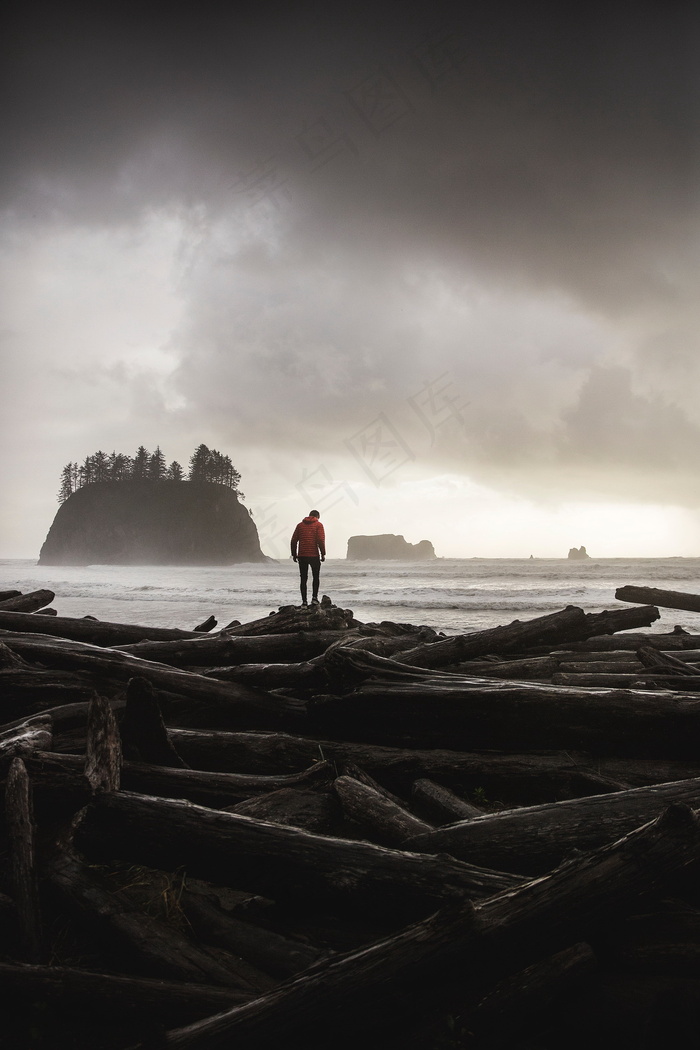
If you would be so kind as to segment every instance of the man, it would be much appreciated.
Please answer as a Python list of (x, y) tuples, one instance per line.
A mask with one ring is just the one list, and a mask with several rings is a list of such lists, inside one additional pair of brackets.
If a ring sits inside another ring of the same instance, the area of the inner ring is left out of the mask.
[(308, 570), (310, 566), (312, 573), (312, 605), (319, 605), (318, 595), (320, 576), (320, 563), (325, 560), (325, 534), (318, 510), (311, 510), (308, 515), (297, 525), (291, 539), (291, 555), (294, 561), (298, 562), (300, 574), (300, 588), (303, 608), (308, 606), (307, 595)]

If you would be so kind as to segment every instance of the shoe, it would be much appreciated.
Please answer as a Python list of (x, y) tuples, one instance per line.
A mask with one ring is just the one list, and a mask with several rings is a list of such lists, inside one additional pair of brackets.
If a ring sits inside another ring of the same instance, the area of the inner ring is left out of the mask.
[(305, 600), (304, 599), (301, 603), (301, 607), (303, 608), (308, 607), (308, 602)]
[(320, 605), (318, 598), (314, 597), (311, 602), (312, 605), (316, 606)]

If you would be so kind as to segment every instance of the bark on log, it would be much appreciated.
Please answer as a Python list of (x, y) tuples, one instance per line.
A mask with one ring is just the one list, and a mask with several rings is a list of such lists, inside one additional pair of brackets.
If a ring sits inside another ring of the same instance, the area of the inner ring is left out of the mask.
[(433, 824), (444, 824), (473, 818), (482, 815), (483, 810), (461, 798), (449, 789), (426, 778), (420, 778), (414, 782), (412, 796), (415, 807), (426, 815)]
[(594, 920), (629, 908), (639, 892), (659, 884), (700, 855), (700, 835), (694, 815), (676, 810), (619, 842), (523, 887), (520, 891), (497, 896), (475, 907), (467, 904), (444, 910), (392, 937), (319, 966), (254, 1002), (168, 1034), (164, 1043), (166, 1050), (216, 1050), (234, 1045), (250, 1045), (262, 1050), (278, 1046), (281, 1031), (289, 1044), (303, 1044), (311, 1050), (328, 1047), (328, 1031), (333, 1030), (333, 1044), (341, 1050), (369, 1039), (376, 1045), (400, 1045), (402, 1035), (433, 1005), (445, 1007), (456, 986), (486, 990), (521, 961), (524, 966), (581, 938)]
[(603, 652), (625, 650), (636, 651), (640, 645), (648, 644), (663, 651), (696, 650), (700, 647), (700, 635), (675, 630), (671, 632), (647, 634), (631, 631), (627, 634), (594, 636), (581, 641), (574, 641), (567, 643), (567, 651), (579, 653), (586, 652)]
[(205, 633), (210, 631), (217, 626), (217, 622), (216, 618), (212, 615), (207, 618), (203, 623), (194, 628), (195, 633)]
[(86, 756), (85, 761), (85, 776), (94, 792), (104, 792), (118, 791), (120, 786), (120, 776), (122, 756), (119, 732), (114, 715), (108, 701), (96, 694), (90, 702), (88, 714)]
[(241, 637), (222, 633), (211, 636), (196, 635), (194, 639), (159, 642), (146, 641), (133, 645), (116, 646), (115, 651), (126, 653), (144, 660), (154, 661), (174, 667), (225, 667), (251, 663), (272, 662), (281, 663), (305, 661), (324, 652), (332, 643), (342, 637), (342, 633), (334, 630), (323, 630)]
[(605, 754), (694, 758), (700, 726), (700, 707), (695, 696), (661, 691), (575, 689), (530, 682), (518, 682), (451, 676), (406, 677), (374, 677), (359, 685), (353, 693), (343, 697), (313, 697), (309, 707), (309, 722), (314, 732), (328, 737), (393, 746), (419, 746), (509, 750), (550, 748), (584, 750)]
[(103, 886), (83, 863), (69, 854), (57, 852), (47, 863), (46, 874), (53, 887), (57, 889), (69, 910), (81, 920), (86, 930), (100, 942), (107, 941), (118, 951), (124, 952), (150, 976), (159, 974), (184, 980), (238, 987), (244, 990), (260, 990), (260, 983), (253, 984), (231, 960), (226, 965), (184, 937), (173, 928), (132, 907)]
[(673, 655), (663, 653), (650, 646), (644, 645), (637, 650), (637, 655), (640, 662), (644, 667), (669, 671), (675, 676), (681, 676), (693, 678), (700, 678), (700, 671), (693, 667), (687, 662), (679, 659)]
[(303, 609), (292, 606), (285, 606), (265, 617), (225, 630), (227, 635), (242, 637), (266, 636), (272, 634), (280, 634), (305, 632), (346, 630), (353, 625), (353, 617), (351, 612), (334, 606), (322, 606)]
[(540, 801), (590, 793), (591, 775), (642, 784), (656, 783), (700, 775), (700, 761), (684, 762), (650, 759), (625, 759), (595, 756), (585, 752), (551, 751), (510, 753), (496, 752), (460, 752), (451, 750), (395, 748), (307, 738), (278, 733), (235, 733), (171, 728), (170, 734), (178, 751), (195, 768), (225, 772), (236, 769), (242, 773), (298, 772), (321, 758), (341, 766), (349, 762), (359, 765), (382, 784), (401, 795), (408, 796), (413, 782), (422, 777), (438, 780), (459, 793), (468, 794), (477, 788), (484, 789), (488, 797), (520, 804), (524, 801)]
[(439, 668), (487, 654), (520, 650), (540, 644), (554, 645), (570, 637), (579, 637), (585, 623), (585, 615), (581, 609), (570, 606), (562, 611), (523, 622), (516, 620), (509, 625), (457, 636), (412, 648), (399, 654), (401, 663), (423, 668)]
[(325, 952), (311, 945), (291, 939), (226, 914), (219, 906), (205, 896), (185, 890), (180, 899), (181, 907), (199, 938), (206, 943), (223, 947), (246, 960), (259, 969), (276, 977), (285, 977), (298, 973), (327, 956)]
[(41, 1001), (47, 999), (72, 1003), (76, 1009), (84, 1009), (87, 1002), (105, 1010), (116, 1011), (151, 1011), (161, 1018), (171, 1018), (189, 1014), (191, 1019), (205, 1017), (251, 998), (254, 993), (220, 986), (152, 978), (104, 974), (63, 966), (17, 965), (0, 960), (0, 981), (7, 994), (28, 997)]
[[(11, 649), (23, 656), (40, 659), (42, 663), (57, 669), (87, 671), (113, 679), (127, 680), (133, 677), (143, 677), (158, 688), (198, 701), (210, 708), (223, 708), (230, 725), (264, 727), (292, 727), (304, 722), (306, 706), (301, 702), (237, 684), (218, 682), (203, 676), (139, 658), (118, 649), (101, 648), (79, 642), (21, 634), (6, 634), (3, 639)], [(208, 644), (209, 639), (202, 639), (197, 644)]]
[(0, 602), (0, 612), (18, 612), (29, 613), (47, 606), (55, 599), (55, 593), (49, 590), (42, 589), (5, 599)]
[(163, 628), (99, 621), (92, 618), (54, 617), (45, 621), (23, 612), (11, 612), (0, 607), (0, 630), (21, 633), (41, 633), (96, 645), (113, 647), (117, 645), (133, 644), (147, 640), (161, 641), (197, 638), (196, 632), (170, 628)]
[[(50, 708), (71, 703), (87, 703), (95, 690), (96, 684), (95, 676), (79, 672), (42, 670), (28, 667), (24, 665), (0, 670), (0, 720), (4, 721)], [(104, 687), (104, 679), (100, 679), (100, 686)]]
[[(121, 772), (121, 787), (125, 790), (162, 797), (182, 799), (212, 808), (223, 808), (284, 788), (307, 788), (313, 785), (330, 785), (334, 775), (328, 763), (320, 762), (299, 773), (283, 775), (264, 775), (208, 772), (197, 770), (169, 768), (124, 761)], [(84, 761), (81, 756), (56, 754), (37, 751), (26, 757), (25, 762), (39, 795), (52, 797), (62, 793), (76, 797), (79, 806), (88, 802), (88, 787), (83, 774)]]
[(338, 833), (341, 820), (341, 810), (337, 799), (328, 791), (305, 790), (294, 787), (283, 787), (265, 795), (261, 795), (225, 807), (226, 812), (233, 813), (300, 829), (319, 834), (329, 834)]
[(341, 776), (334, 781), (334, 789), (339, 799), (346, 818), (359, 826), (370, 841), (384, 846), (399, 847), (409, 837), (424, 834), (433, 830), (432, 826), (421, 820), (405, 808), (397, 805), (375, 790), (349, 776)]
[(510, 625), (458, 636), (411, 649), (400, 655), (400, 662), (426, 668), (438, 668), (494, 653), (516, 652), (545, 645), (550, 649), (563, 642), (640, 626), (648, 626), (660, 617), (655, 607), (585, 615), (581, 609), (570, 606), (560, 612), (522, 622), (516, 620)]
[(534, 876), (544, 873), (562, 862), (571, 851), (595, 849), (628, 833), (634, 828), (653, 819), (665, 808), (674, 803), (683, 803), (693, 807), (700, 807), (700, 778), (632, 789), (625, 791), (488, 814), (457, 823), (405, 840), (403, 848), (432, 853), (443, 852), (477, 865)]
[(34, 750), (51, 751), (53, 733), (50, 719), (43, 719), (39, 718), (28, 719), (21, 725), (11, 728), (1, 727), (0, 732), (0, 770), (3, 770), (16, 757), (25, 758)]
[(548, 1012), (562, 995), (580, 983), (598, 968), (598, 963), (591, 946), (586, 943), (578, 943), (537, 962), (518, 973), (499, 982), (476, 1007), (461, 1018), (469, 1031), (471, 1040), (491, 1050), (500, 1050), (541, 1028)]
[(19, 958), (26, 962), (35, 963), (42, 961), (43, 952), (41, 916), (35, 854), (35, 832), (31, 787), (25, 766), (21, 758), (14, 758), (9, 769), (5, 792), (5, 813), (9, 835), (9, 846), (12, 892), (16, 904), (19, 930)]
[(9, 589), (0, 591), (0, 601), (4, 601), (21, 595), (21, 591), (14, 589)]
[(452, 672), (462, 675), (474, 675), (478, 677), (493, 677), (513, 679), (548, 679), (559, 670), (559, 662), (551, 656), (539, 656), (530, 658), (514, 659), (501, 659), (488, 661), (477, 659), (449, 666)]
[(179, 756), (168, 735), (163, 720), (160, 708), (151, 683), (145, 679), (137, 677), (129, 681), (126, 693), (126, 702), (119, 726), (124, 756), (132, 761), (181, 768), (188, 768), (186, 762)]
[(700, 595), (686, 592), (680, 592), (643, 586), (626, 585), (618, 588), (615, 592), (615, 598), (620, 601), (642, 604), (651, 604), (665, 608), (677, 609), (695, 612), (700, 612)]
[(392, 915), (462, 894), (485, 896), (518, 884), (520, 878), (481, 869), (446, 858), (390, 850), (367, 843), (327, 837), (171, 800), (123, 792), (99, 797), (82, 814), (76, 841), (92, 856), (110, 857), (171, 871), (184, 865), (190, 874), (223, 885), (262, 892), (276, 899), (342, 899), (353, 909), (385, 910)]

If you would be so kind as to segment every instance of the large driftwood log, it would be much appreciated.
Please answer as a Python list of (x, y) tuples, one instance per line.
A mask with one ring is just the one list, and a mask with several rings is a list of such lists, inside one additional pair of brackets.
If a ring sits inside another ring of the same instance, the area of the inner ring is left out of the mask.
[(471, 863), (532, 876), (544, 873), (563, 861), (571, 851), (593, 849), (622, 836), (641, 824), (653, 819), (671, 803), (683, 803), (696, 808), (700, 806), (700, 778), (698, 778), (532, 807), (525, 807), (487, 814), (443, 827), (405, 840), (404, 848), (432, 853), (445, 852)]
[(19, 931), (19, 957), (26, 962), (37, 963), (42, 961), (43, 952), (42, 939), (42, 926), (35, 852), (35, 831), (31, 787), (26, 769), (20, 757), (12, 760), (8, 774), (5, 791), (5, 813), (9, 834), (9, 846), (12, 889), (17, 911)]
[(55, 597), (55, 593), (49, 590), (43, 589), (5, 599), (0, 602), (0, 612), (17, 612), (30, 613), (49, 605)]
[(329, 790), (323, 791), (293, 787), (286, 787), (225, 807), (227, 812), (252, 817), (258, 820), (268, 821), (320, 834), (331, 834), (338, 833), (341, 822), (341, 813), (338, 801)]
[(415, 807), (419, 813), (423, 812), (432, 823), (440, 825), (473, 818), (482, 815), (483, 810), (463, 799), (449, 789), (427, 778), (419, 778), (414, 783), (412, 791), (412, 799)]
[[(209, 772), (198, 770), (172, 768), (125, 761), (121, 770), (121, 787), (125, 790), (162, 797), (183, 799), (212, 808), (222, 808), (285, 788), (307, 789), (314, 785), (330, 785), (334, 775), (329, 763), (319, 762), (299, 773), (267, 775)], [(40, 795), (56, 796), (62, 793), (76, 797), (79, 805), (88, 802), (88, 786), (83, 774), (84, 762), (82, 756), (55, 754), (37, 751), (26, 757), (25, 762)]]
[(160, 708), (151, 683), (142, 677), (129, 680), (126, 693), (126, 701), (119, 727), (124, 755), (130, 760), (186, 769), (187, 764), (178, 754), (167, 733), (163, 720)]
[(494, 653), (518, 652), (540, 646), (546, 646), (550, 649), (561, 643), (640, 626), (647, 626), (659, 618), (658, 609), (653, 607), (585, 615), (581, 609), (570, 606), (560, 612), (522, 622), (517, 620), (509, 625), (449, 638), (403, 652), (400, 656), (401, 662), (424, 668), (439, 668)]
[(320, 605), (303, 609), (292, 606), (283, 606), (278, 611), (260, 619), (225, 629), (226, 634), (232, 636), (264, 636), (274, 634), (297, 633), (301, 631), (326, 631), (346, 630), (355, 624), (352, 612), (332, 605)]
[[(0, 669), (0, 720), (4, 721), (56, 706), (72, 703), (88, 702), (96, 687), (97, 683), (94, 676), (80, 672), (44, 670), (24, 666)], [(100, 677), (99, 687), (104, 691), (106, 680)]]
[(643, 586), (626, 585), (618, 588), (615, 592), (615, 598), (620, 601), (642, 604), (651, 604), (665, 608), (677, 609), (695, 612), (700, 612), (700, 595), (686, 592), (679, 592)]
[(200, 635), (180, 641), (146, 642), (115, 647), (116, 651), (127, 653), (145, 660), (154, 661), (176, 667), (225, 667), (251, 663), (270, 662), (284, 663), (305, 661), (324, 652), (332, 643), (342, 638), (344, 633), (334, 630), (322, 630), (252, 636), (231, 636), (226, 633), (204, 636)]
[(205, 1017), (228, 1008), (233, 1004), (251, 999), (255, 993), (237, 989), (199, 983), (98, 973), (66, 966), (16, 965), (0, 960), (0, 981), (6, 994), (21, 997), (31, 996), (35, 1001), (58, 1001), (64, 1005), (71, 1004), (75, 1010), (84, 1010), (87, 1002), (100, 1009), (123, 1012), (148, 1011), (163, 1019)]
[(119, 791), (122, 756), (120, 736), (114, 715), (108, 702), (105, 698), (95, 695), (89, 704), (87, 731), (85, 766), (85, 776), (93, 791)]
[(333, 1030), (333, 1044), (341, 1050), (371, 1039), (374, 1045), (401, 1045), (410, 1029), (432, 1006), (447, 1007), (452, 997), (470, 987), (482, 995), (509, 972), (584, 938), (592, 923), (633, 906), (639, 893), (664, 883), (675, 871), (700, 857), (700, 834), (695, 817), (687, 811), (674, 811), (607, 848), (590, 855), (516, 891), (491, 898), (475, 907), (467, 903), (439, 913), (371, 946), (327, 962), (253, 1002), (168, 1034), (163, 1044), (167, 1050), (218, 1050), (235, 1045), (248, 1045), (263, 1050), (278, 1046), (281, 1031), (290, 1044), (302, 1043), (311, 1050), (328, 1047), (328, 1031)]
[(350, 776), (341, 776), (334, 781), (334, 789), (339, 799), (346, 818), (359, 826), (369, 840), (378, 844), (398, 848), (407, 838), (432, 831), (432, 827), (405, 808), (391, 801), (379, 792)]
[(638, 755), (681, 758), (694, 757), (700, 724), (700, 707), (695, 696), (668, 692), (578, 689), (552, 686), (540, 683), (427, 674), (423, 676), (375, 676), (362, 683), (347, 697), (314, 697), (309, 708), (309, 721), (315, 732), (328, 737), (396, 746), (421, 746), (511, 750), (544, 748), (586, 750), (601, 754)]
[[(39, 660), (44, 664), (57, 669), (85, 671), (124, 681), (134, 677), (142, 677), (158, 688), (200, 702), (207, 707), (224, 709), (230, 725), (247, 726), (291, 727), (305, 720), (305, 705), (299, 701), (274, 695), (239, 684), (219, 682), (209, 678), (137, 657), (120, 650), (96, 647), (85, 643), (23, 634), (6, 634), (3, 639), (9, 648), (23, 656)], [(209, 640), (203, 637), (197, 644), (207, 645)]]
[(700, 635), (689, 633), (681, 629), (676, 629), (665, 633), (641, 633), (634, 631), (627, 633), (610, 636), (606, 635), (595, 635), (583, 640), (567, 642), (566, 652), (601, 652), (627, 650), (636, 651), (640, 645), (648, 644), (663, 651), (696, 650), (700, 647)]
[(64, 852), (57, 852), (46, 864), (46, 876), (68, 908), (82, 923), (85, 929), (100, 942), (105, 941), (118, 951), (125, 953), (150, 976), (158, 974), (190, 981), (200, 981), (252, 990), (256, 987), (234, 965), (234, 960), (228, 960), (226, 965), (182, 935), (176, 929), (153, 918), (141, 910), (133, 908), (106, 888), (78, 858)]
[(90, 618), (63, 617), (59, 616), (40, 620), (26, 612), (8, 611), (6, 606), (0, 606), (0, 630), (11, 632), (45, 634), (101, 646), (110, 646), (132, 644), (147, 640), (166, 640), (189, 639), (199, 637), (195, 632), (171, 628), (161, 628), (100, 621)]
[(325, 740), (316, 740), (283, 733), (223, 732), (171, 728), (170, 734), (179, 753), (195, 768), (225, 772), (235, 770), (245, 773), (296, 773), (319, 759), (326, 759), (341, 766), (349, 762), (359, 765), (382, 784), (402, 795), (409, 795), (414, 780), (424, 777), (440, 781), (460, 793), (469, 793), (480, 787), (490, 799), (511, 799), (517, 803), (593, 793), (594, 776), (608, 777), (641, 785), (700, 776), (700, 761), (683, 762), (655, 759), (625, 759), (597, 756), (585, 752), (561, 751), (516, 752), (480, 751), (460, 752), (446, 749), (398, 748)]
[(371, 844), (322, 836), (229, 813), (207, 809), (173, 800), (125, 793), (99, 796), (82, 814), (77, 841), (89, 855), (114, 858), (167, 870), (185, 866), (190, 874), (221, 884), (265, 893), (276, 899), (341, 899), (351, 908), (399, 912), (461, 894), (485, 896), (518, 884), (520, 878), (478, 868), (451, 859), (385, 849)]
[(327, 954), (314, 946), (279, 934), (228, 915), (208, 897), (185, 890), (180, 899), (180, 905), (199, 938), (206, 943), (224, 948), (243, 958), (262, 971), (277, 977), (284, 977), (298, 973), (324, 958)]

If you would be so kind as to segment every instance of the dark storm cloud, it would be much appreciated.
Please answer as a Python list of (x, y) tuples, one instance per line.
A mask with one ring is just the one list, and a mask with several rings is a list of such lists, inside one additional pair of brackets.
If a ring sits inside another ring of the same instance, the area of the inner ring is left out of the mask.
[(666, 469), (674, 447), (697, 444), (697, 420), (688, 392), (697, 388), (698, 18), (692, 5), (588, 5), (573, 12), (563, 5), (469, 5), (293, 6), (283, 11), (252, 4), (169, 12), (167, 18), (146, 9), (21, 8), (6, 42), (10, 102), (3, 137), (12, 146), (5, 169), (5, 200), (17, 228), (43, 222), (88, 227), (139, 225), (145, 212), (174, 208), (183, 223), (180, 291), (185, 315), (167, 345), (181, 360), (172, 382), (188, 402), (187, 417), (204, 419), (227, 441), (280, 448), (347, 450), (348, 440), (381, 413), (411, 436), (410, 399), (444, 373), (469, 407), (462, 428), (446, 427), (432, 437), (425, 461), (525, 488), (548, 472), (565, 490), (568, 465), (627, 480), (630, 496)]

